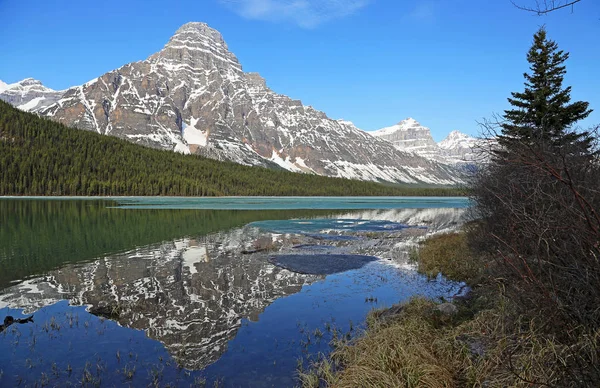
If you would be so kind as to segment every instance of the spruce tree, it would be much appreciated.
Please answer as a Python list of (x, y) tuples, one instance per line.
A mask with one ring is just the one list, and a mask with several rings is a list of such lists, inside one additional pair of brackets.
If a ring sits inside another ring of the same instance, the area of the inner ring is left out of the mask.
[(570, 103), (571, 86), (563, 88), (563, 78), (566, 73), (565, 61), (569, 58), (569, 53), (559, 50), (556, 42), (548, 39), (545, 28), (541, 27), (535, 34), (533, 44), (527, 55), (527, 59), (530, 64), (531, 74), (524, 73), (525, 83), (525, 90), (521, 92), (513, 92), (508, 100), (513, 108), (505, 111), (501, 134), (499, 141), (505, 151), (509, 152), (518, 147), (528, 147), (543, 144), (557, 149), (569, 145), (576, 145), (579, 152), (587, 153), (591, 151), (592, 136), (587, 132), (575, 133), (571, 130), (574, 123), (587, 117), (591, 112), (587, 102), (579, 101)]

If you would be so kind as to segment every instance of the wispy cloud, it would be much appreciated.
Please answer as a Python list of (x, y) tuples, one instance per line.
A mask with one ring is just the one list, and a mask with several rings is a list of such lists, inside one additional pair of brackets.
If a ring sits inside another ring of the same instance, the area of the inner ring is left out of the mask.
[(284, 22), (293, 23), (301, 27), (308, 28), (313, 28), (327, 21), (347, 16), (368, 5), (372, 0), (217, 0), (221, 3), (227, 6), (245, 18), (277, 22)]
[(436, 18), (438, 5), (436, 1), (428, 0), (419, 0), (416, 5), (413, 9), (408, 15), (409, 18), (416, 21), (430, 23), (434, 22)]

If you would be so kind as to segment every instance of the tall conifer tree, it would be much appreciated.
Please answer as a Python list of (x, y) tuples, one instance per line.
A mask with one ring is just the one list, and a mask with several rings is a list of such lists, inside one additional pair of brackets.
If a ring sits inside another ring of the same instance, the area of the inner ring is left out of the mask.
[(530, 64), (531, 73), (524, 73), (525, 83), (525, 90), (521, 92), (513, 92), (508, 100), (513, 108), (505, 111), (502, 127), (502, 135), (498, 138), (505, 151), (511, 152), (515, 147), (530, 146), (543, 143), (552, 147), (561, 147), (567, 145), (577, 145), (580, 152), (590, 152), (592, 138), (588, 132), (575, 133), (570, 130), (574, 123), (587, 117), (591, 112), (587, 102), (579, 101), (570, 103), (571, 86), (563, 88), (563, 78), (566, 73), (565, 62), (570, 55), (558, 49), (558, 45), (548, 38), (544, 26), (535, 33), (533, 44), (527, 55), (527, 59)]

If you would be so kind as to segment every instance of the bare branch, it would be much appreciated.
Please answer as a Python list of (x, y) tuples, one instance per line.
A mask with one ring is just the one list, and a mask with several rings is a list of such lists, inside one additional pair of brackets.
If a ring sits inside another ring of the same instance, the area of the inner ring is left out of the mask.
[(575, 4), (580, 2), (582, 0), (536, 0), (535, 3), (536, 3), (534, 7), (530, 7), (518, 4), (513, 0), (510, 2), (518, 9), (537, 14), (539, 16), (545, 15), (551, 12), (559, 10), (564, 8), (571, 7), (572, 12)]

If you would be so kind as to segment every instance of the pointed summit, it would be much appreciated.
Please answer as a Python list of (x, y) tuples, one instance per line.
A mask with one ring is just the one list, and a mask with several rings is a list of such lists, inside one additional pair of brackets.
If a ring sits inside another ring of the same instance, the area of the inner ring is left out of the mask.
[(54, 92), (55, 91), (42, 85), (42, 82), (36, 79), (32, 78), (26, 78), (22, 80), (11, 84), (7, 84), (1, 81), (0, 82), (0, 93), (5, 91), (12, 90), (28, 90), (33, 89), (33, 90)]
[(45, 87), (39, 80), (32, 78), (27, 78), (15, 83), (9, 84), (0, 81), (0, 100), (6, 101), (22, 110), (29, 111), (36, 111), (52, 104), (59, 99), (64, 93), (64, 91), (58, 91)]
[[(244, 73), (235, 55), (229, 51), (220, 33), (204, 23), (187, 23), (178, 29), (159, 52), (152, 55), (146, 60), (130, 63), (100, 76), (84, 85), (72, 88), (56, 103), (42, 110), (41, 114), (71, 126), (121, 138), (142, 145), (185, 153), (193, 153), (214, 159), (234, 161), (240, 164), (267, 167), (282, 167), (291, 171), (300, 171), (344, 178), (378, 181), (442, 184), (450, 184), (463, 180), (456, 170), (398, 150), (386, 140), (373, 138), (349, 123), (332, 120), (326, 114), (289, 97), (272, 91), (259, 73)], [(424, 135), (429, 135), (429, 130), (422, 127), (412, 118), (407, 124), (421, 128)], [(417, 131), (401, 131), (409, 141), (415, 143), (411, 138)]]
[(409, 117), (401, 121), (396, 125), (406, 127), (409, 126), (420, 126), (420, 124), (418, 121), (411, 117)]
[(438, 143), (439, 147), (446, 150), (465, 149), (469, 149), (473, 148), (478, 139), (472, 137), (457, 130), (453, 130), (445, 139)]
[(448, 135), (445, 140), (454, 139), (466, 139), (471, 138), (470, 136), (457, 130), (452, 130)]
[(479, 140), (473, 137), (456, 130), (451, 131), (446, 138), (437, 144), (433, 139), (429, 128), (423, 126), (413, 118), (409, 117), (395, 125), (371, 133), (372, 135), (391, 142), (400, 151), (411, 152), (429, 159), (446, 164), (453, 165), (459, 165), (467, 163), (480, 162), (484, 161), (484, 158), (475, 159), (481, 153), (473, 151), (480, 148)]
[(236, 56), (230, 52), (220, 32), (210, 27), (206, 23), (196, 22), (191, 22), (185, 24), (179, 28), (160, 52), (152, 55), (148, 58), (148, 61), (174, 67), (172, 66), (188, 65), (195, 69), (211, 69), (215, 68), (223, 69), (231, 66), (235, 72), (241, 72), (242, 68)]
[(42, 82), (36, 79), (29, 77), (31, 78), (26, 78), (18, 82), (18, 84), (25, 87), (30, 86), (42, 86)]
[[(374, 136), (378, 136), (378, 137), (390, 135), (400, 131), (420, 131), (429, 133), (430, 132), (429, 128), (422, 126), (418, 121), (411, 117), (405, 119), (392, 126), (383, 128), (376, 131), (370, 132)], [(431, 137), (430, 133), (428, 137)]]
[(218, 45), (222, 45), (227, 50), (227, 46), (220, 32), (208, 26), (208, 24), (200, 22), (189, 22), (180, 27), (171, 38), (169, 44), (174, 41), (177, 42), (181, 42), (186, 40), (195, 41), (205, 39), (211, 40)]
[(403, 151), (416, 153), (427, 158), (432, 158), (437, 152), (437, 145), (431, 135), (430, 129), (423, 126), (413, 118), (409, 117), (392, 126), (384, 128), (370, 133), (374, 136), (379, 137), (392, 143), (396, 149)]

